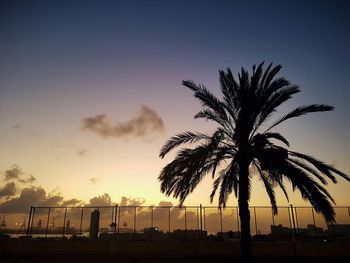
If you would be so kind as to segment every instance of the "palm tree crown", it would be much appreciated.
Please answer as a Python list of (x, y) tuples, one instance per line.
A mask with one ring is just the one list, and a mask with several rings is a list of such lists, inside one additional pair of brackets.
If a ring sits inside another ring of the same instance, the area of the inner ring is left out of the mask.
[(299, 86), (291, 85), (289, 81), (283, 77), (275, 77), (282, 67), (278, 65), (274, 67), (270, 64), (264, 71), (262, 63), (257, 66), (253, 66), (251, 76), (243, 67), (236, 81), (229, 67), (226, 71), (219, 71), (219, 78), (222, 95), (222, 99), (217, 98), (205, 86), (186, 80), (181, 83), (192, 90), (202, 106), (202, 110), (196, 114), (194, 118), (201, 118), (215, 122), (217, 127), (214, 133), (210, 135), (198, 132), (185, 132), (174, 136), (167, 141), (160, 151), (160, 157), (163, 158), (170, 151), (183, 144), (192, 144), (192, 146), (179, 150), (174, 160), (165, 166), (160, 173), (161, 191), (168, 195), (173, 195), (182, 205), (186, 198), (195, 188), (205, 175), (211, 174), (213, 178), (213, 189), (210, 197), (212, 202), (217, 190), (219, 191), (219, 206), (225, 206), (229, 195), (233, 192), (238, 197), (248, 202), (251, 190), (250, 183), (253, 174), (261, 178), (271, 202), (273, 212), (277, 214), (277, 208), (274, 187), (280, 187), (288, 200), (285, 184), (285, 179), (291, 183), (294, 190), (299, 190), (303, 199), (308, 200), (318, 213), (322, 214), (327, 222), (333, 222), (335, 214), (332, 205), (334, 201), (324, 186), (329, 178), (335, 184), (337, 174), (349, 181), (349, 177), (345, 174), (331, 166), (308, 155), (288, 150), (289, 144), (288, 140), (279, 133), (273, 131), (274, 127), (289, 119), (297, 117), (313, 112), (332, 111), (333, 107), (322, 104), (316, 104), (298, 107), (274, 122), (267, 128), (263, 130), (261, 126), (267, 122), (278, 107), (300, 91)]

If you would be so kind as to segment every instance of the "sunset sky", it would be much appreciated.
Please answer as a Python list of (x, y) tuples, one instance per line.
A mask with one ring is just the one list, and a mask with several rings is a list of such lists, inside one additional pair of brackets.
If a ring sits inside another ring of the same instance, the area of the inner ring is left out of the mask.
[[(210, 132), (214, 125), (192, 117), (201, 109), (189, 90), (180, 85), (182, 80), (191, 79), (206, 86), (219, 95), (218, 70), (229, 66), (236, 73), (243, 66), (250, 69), (252, 64), (263, 61), (284, 65), (280, 75), (301, 86), (301, 92), (275, 114), (275, 118), (298, 105), (323, 103), (335, 106), (335, 111), (307, 116), (293, 120), (276, 129), (291, 141), (291, 149), (313, 155), (350, 175), (350, 102), (350, 33), (350, 1), (248, 1), (170, 1), (0, 1), (0, 207), (5, 203), (16, 205), (21, 192), (30, 190), (42, 199), (59, 198), (48, 204), (59, 204), (74, 199), (89, 203), (91, 199), (107, 193), (113, 202), (120, 202), (122, 197), (144, 199), (145, 204), (157, 204), (164, 200), (176, 205), (177, 201), (162, 194), (157, 178), (163, 166), (173, 159), (172, 153), (163, 160), (158, 157), (159, 151), (166, 139), (184, 130)], [(188, 199), (184, 205), (208, 204), (212, 181), (209, 175)], [(339, 205), (350, 205), (350, 184), (340, 179), (337, 185), (329, 184), (328, 189)], [(253, 186), (252, 205), (269, 205), (268, 198), (258, 180)], [(290, 191), (291, 203), (298, 205), (308, 205), (300, 199), (300, 193)], [(287, 201), (281, 196), (277, 204), (286, 205)], [(237, 205), (236, 199), (232, 197), (227, 205)]]

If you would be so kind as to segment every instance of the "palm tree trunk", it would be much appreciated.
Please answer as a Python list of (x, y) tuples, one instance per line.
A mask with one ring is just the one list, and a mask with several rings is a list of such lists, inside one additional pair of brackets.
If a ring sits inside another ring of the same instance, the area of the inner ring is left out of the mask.
[(239, 213), (241, 225), (241, 238), (240, 242), (241, 252), (241, 256), (242, 262), (252, 262), (251, 234), (250, 233), (250, 219), (249, 202), (248, 204), (249, 198), (249, 163), (244, 161), (240, 162), (239, 181), (239, 197), (238, 201), (239, 209)]

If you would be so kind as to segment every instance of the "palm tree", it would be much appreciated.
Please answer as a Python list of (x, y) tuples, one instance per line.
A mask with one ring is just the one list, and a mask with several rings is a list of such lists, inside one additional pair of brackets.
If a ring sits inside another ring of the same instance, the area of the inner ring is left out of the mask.
[(211, 174), (213, 178), (213, 189), (210, 197), (211, 203), (219, 188), (218, 206), (225, 206), (229, 195), (233, 192), (238, 199), (239, 213), (241, 224), (241, 256), (245, 263), (251, 261), (251, 246), (249, 202), (251, 189), (251, 180), (253, 176), (259, 176), (264, 185), (272, 206), (273, 213), (278, 214), (274, 189), (280, 187), (288, 200), (284, 178), (292, 184), (293, 190), (297, 189), (301, 194), (302, 198), (309, 201), (317, 213), (321, 213), (327, 222), (334, 222), (335, 214), (332, 204), (334, 200), (324, 187), (329, 179), (336, 184), (336, 174), (349, 181), (350, 177), (331, 166), (308, 155), (288, 150), (289, 142), (279, 132), (274, 132), (273, 128), (287, 120), (314, 112), (332, 111), (333, 107), (321, 104), (316, 104), (298, 107), (274, 122), (267, 128), (263, 129), (272, 115), (278, 107), (300, 91), (298, 86), (290, 84), (288, 80), (283, 77), (275, 77), (283, 66), (270, 64), (264, 71), (262, 63), (257, 66), (253, 65), (251, 76), (243, 67), (238, 75), (237, 81), (228, 67), (226, 71), (219, 71), (219, 78), (222, 95), (222, 99), (217, 98), (205, 86), (186, 80), (181, 83), (194, 92), (194, 97), (200, 101), (203, 109), (195, 117), (215, 122), (217, 126), (216, 130), (210, 135), (198, 132), (192, 132), (188, 131), (174, 136), (165, 143), (160, 152), (160, 157), (164, 158), (168, 152), (183, 144), (192, 144), (192, 146), (179, 150), (174, 160), (164, 167), (159, 176), (162, 193), (178, 198), (181, 206), (186, 198), (195, 188), (205, 175)]

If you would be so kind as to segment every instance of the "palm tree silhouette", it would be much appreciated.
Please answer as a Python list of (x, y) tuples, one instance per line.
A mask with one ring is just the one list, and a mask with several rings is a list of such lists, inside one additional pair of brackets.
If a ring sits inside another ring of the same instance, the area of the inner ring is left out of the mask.
[(161, 183), (161, 191), (167, 195), (172, 195), (179, 200), (181, 206), (186, 198), (195, 188), (205, 175), (211, 173), (214, 180), (212, 193), (209, 198), (212, 202), (216, 192), (219, 188), (218, 206), (225, 206), (228, 196), (233, 192), (238, 199), (239, 213), (241, 224), (241, 256), (244, 262), (250, 262), (252, 257), (251, 248), (250, 219), (249, 203), (252, 176), (260, 176), (270, 200), (274, 214), (278, 214), (274, 188), (280, 187), (288, 200), (284, 178), (292, 184), (293, 190), (299, 190), (303, 199), (308, 200), (317, 212), (322, 214), (327, 222), (335, 222), (335, 213), (332, 205), (334, 201), (323, 185), (327, 184), (327, 178), (336, 183), (336, 174), (350, 181), (349, 177), (345, 174), (329, 165), (308, 155), (288, 150), (289, 144), (286, 138), (271, 129), (287, 120), (314, 112), (332, 111), (333, 107), (321, 104), (316, 104), (298, 107), (276, 121), (266, 129), (262, 127), (281, 104), (289, 100), (292, 96), (300, 91), (298, 86), (290, 84), (288, 80), (283, 77), (275, 77), (283, 66), (279, 65), (273, 67), (272, 63), (264, 70), (262, 64), (252, 66), (252, 76), (243, 67), (236, 81), (229, 67), (224, 71), (219, 71), (219, 80), (223, 98), (219, 99), (210, 92), (205, 86), (186, 80), (181, 83), (194, 92), (194, 97), (200, 101), (202, 109), (195, 117), (215, 122), (218, 126), (212, 135), (188, 131), (174, 136), (165, 143), (160, 152), (161, 159), (170, 151), (183, 144), (194, 144), (194, 147), (184, 148), (179, 151), (173, 161), (166, 165), (162, 170), (158, 178)]

